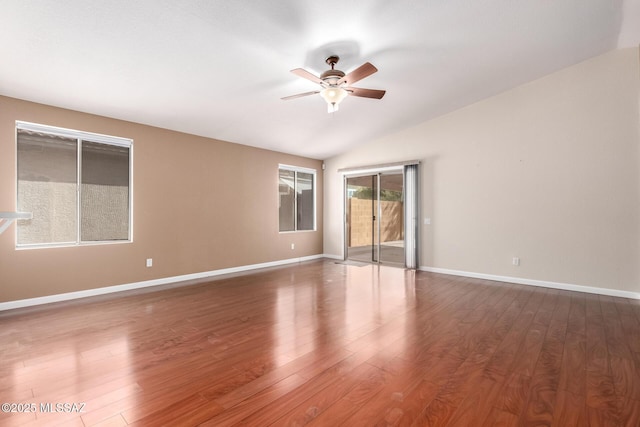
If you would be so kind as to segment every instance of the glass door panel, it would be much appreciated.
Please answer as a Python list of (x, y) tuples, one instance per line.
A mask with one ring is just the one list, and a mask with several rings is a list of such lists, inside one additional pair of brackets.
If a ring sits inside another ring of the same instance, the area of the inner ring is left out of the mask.
[(368, 262), (372, 262), (373, 257), (374, 225), (373, 217), (374, 215), (374, 186), (375, 176), (369, 175), (370, 176), (350, 177), (346, 179), (346, 192), (347, 214), (346, 240), (347, 258), (352, 260)]
[(403, 266), (405, 257), (404, 250), (404, 217), (403, 176), (402, 172), (382, 174), (379, 175), (380, 186), (379, 197), (379, 254), (378, 261), (387, 264), (395, 264)]
[(345, 182), (346, 188), (346, 247), (347, 259), (358, 261), (404, 265), (404, 242), (403, 185), (403, 173), (399, 172), (352, 177), (347, 177)]

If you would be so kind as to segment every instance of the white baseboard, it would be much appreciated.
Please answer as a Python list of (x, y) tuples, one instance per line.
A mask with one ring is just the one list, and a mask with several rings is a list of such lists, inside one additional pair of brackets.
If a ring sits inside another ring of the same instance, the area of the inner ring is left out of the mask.
[[(342, 260), (343, 256), (328, 254), (316, 255), (242, 266), (151, 280), (86, 290), (0, 303), (0, 311), (8, 310), (95, 296), (144, 288), (207, 278), (258, 269), (284, 265), (324, 258)], [(604, 288), (591, 287), (578, 285), (488, 274), (422, 266), (418, 269), (423, 271), (504, 282), (574, 291), (640, 300), (640, 293)]]
[(144, 281), (127, 284), (117, 285), (87, 290), (19, 300), (0, 303), (0, 311), (8, 310), (76, 299), (144, 288), (187, 281), (202, 279), (228, 274), (241, 272), (270, 267), (279, 266), (323, 258), (326, 256), (320, 254), (316, 255), (242, 266), (210, 271)]
[(423, 271), (460, 276), (512, 283), (526, 285), (581, 292), (611, 296), (633, 299), (640, 299), (640, 293), (605, 288), (593, 287), (563, 283), (504, 276), (470, 272), (422, 266), (419, 269)]

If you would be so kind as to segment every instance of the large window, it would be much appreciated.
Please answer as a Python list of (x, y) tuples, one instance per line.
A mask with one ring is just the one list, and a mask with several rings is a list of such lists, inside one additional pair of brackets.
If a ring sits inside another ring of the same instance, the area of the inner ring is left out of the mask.
[(316, 171), (312, 169), (300, 168), (291, 166), (279, 165), (279, 231), (283, 232), (292, 231), (315, 230), (315, 181)]
[(17, 210), (32, 213), (33, 219), (17, 222), (17, 246), (40, 246), (73, 245), (85, 243), (131, 241), (131, 189), (132, 141), (128, 139), (88, 133), (22, 122), (17, 122)]

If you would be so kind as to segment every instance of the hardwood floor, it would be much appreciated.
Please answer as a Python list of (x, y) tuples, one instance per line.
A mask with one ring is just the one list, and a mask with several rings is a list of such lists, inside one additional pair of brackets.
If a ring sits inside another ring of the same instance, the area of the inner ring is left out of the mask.
[[(506, 426), (510, 425), (597, 426), (640, 426), (640, 301), (373, 266), (360, 267), (321, 260), (224, 278), (206, 283), (119, 294), (0, 313), (0, 403), (12, 403), (15, 410), (33, 409), (31, 413), (0, 412), (0, 425), (143, 426), (175, 425), (328, 426)], [(83, 405), (58, 408), (66, 411), (54, 412), (58, 403)]]

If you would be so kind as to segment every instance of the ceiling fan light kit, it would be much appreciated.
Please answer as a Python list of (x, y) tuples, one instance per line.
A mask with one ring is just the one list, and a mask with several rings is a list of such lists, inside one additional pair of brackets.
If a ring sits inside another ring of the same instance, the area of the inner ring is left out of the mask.
[(340, 87), (334, 88), (330, 87), (323, 89), (320, 93), (321, 97), (327, 102), (328, 108), (328, 112), (331, 113), (338, 111), (340, 102), (347, 97), (348, 93), (346, 90)]
[(340, 70), (335, 69), (335, 65), (339, 60), (338, 56), (332, 55), (327, 58), (325, 62), (332, 68), (324, 72), (318, 77), (311, 73), (301, 68), (291, 70), (292, 73), (311, 81), (320, 85), (322, 89), (318, 91), (307, 92), (282, 98), (283, 100), (287, 100), (319, 93), (327, 104), (329, 114), (338, 111), (340, 102), (349, 95), (377, 99), (381, 99), (387, 91), (382, 90), (370, 89), (351, 87), (350, 85), (378, 71), (376, 67), (367, 62), (354, 70), (348, 74), (346, 74)]

